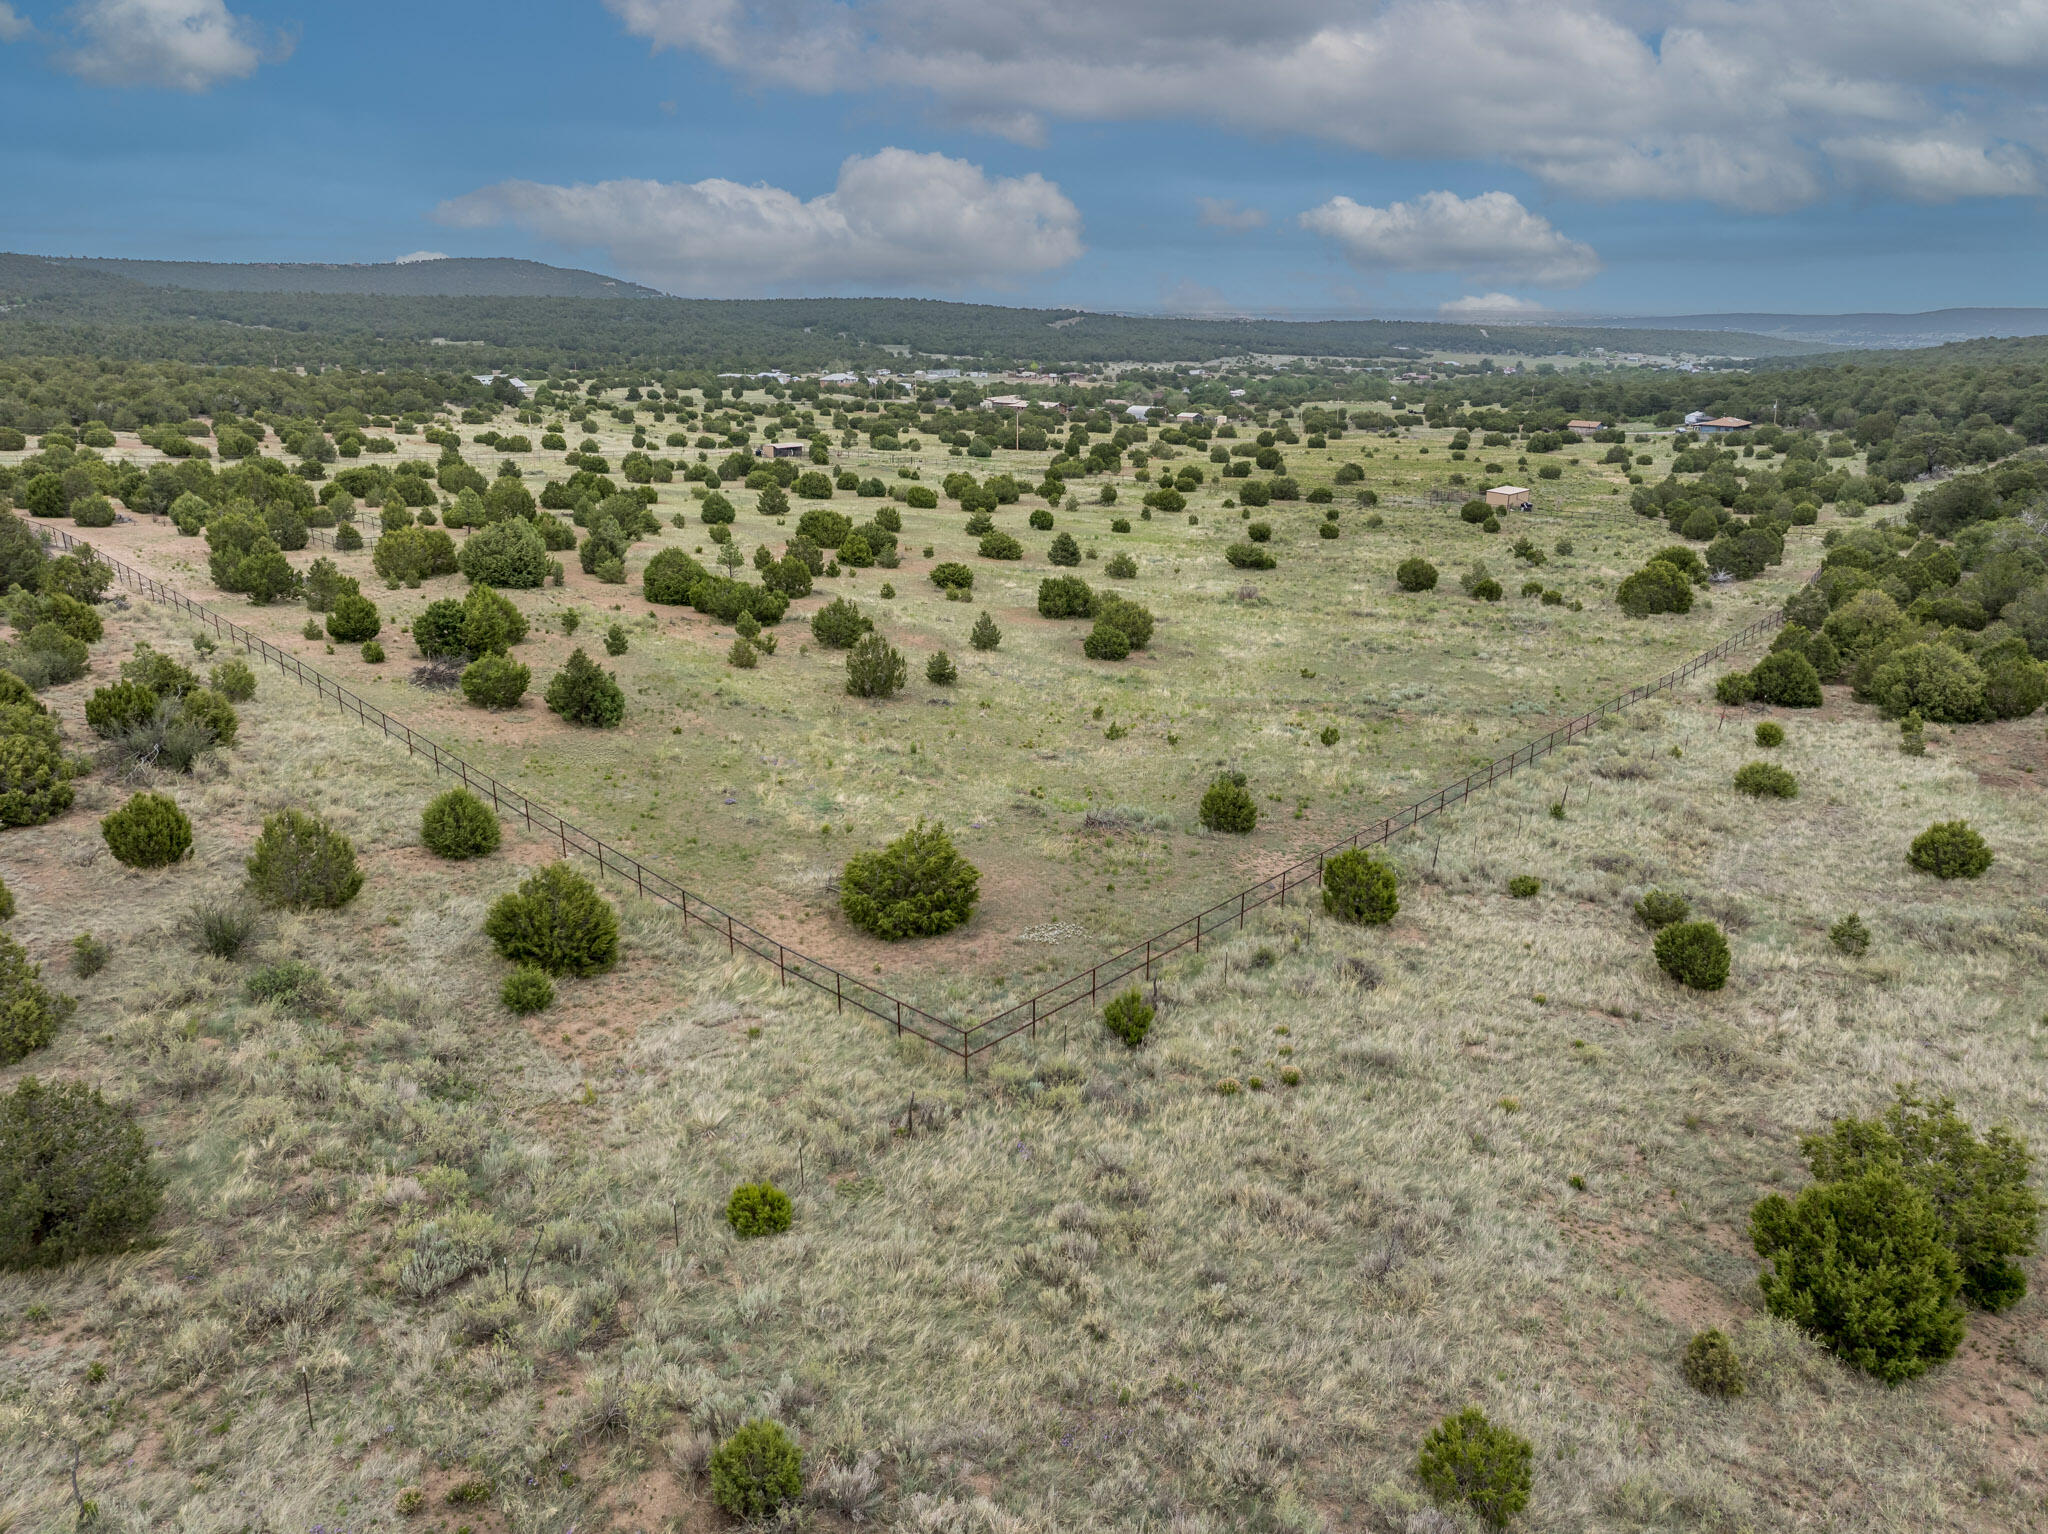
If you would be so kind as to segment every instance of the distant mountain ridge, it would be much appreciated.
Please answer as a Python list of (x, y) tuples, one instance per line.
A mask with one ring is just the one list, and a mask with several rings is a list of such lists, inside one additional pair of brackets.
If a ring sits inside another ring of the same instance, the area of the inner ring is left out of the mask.
[(1992, 307), (1962, 307), (1903, 314), (1877, 312), (1824, 315), (1751, 312), (1650, 317), (1572, 318), (1571, 325), (1641, 329), (1738, 332), (1798, 342), (1864, 349), (1919, 348), (1975, 339), (2048, 336), (2048, 308)]
[(562, 268), (523, 259), (446, 257), (386, 263), (216, 263), (85, 257), (52, 257), (47, 260), (127, 279), (151, 287), (210, 292), (269, 292), (401, 297), (589, 298), (661, 297), (659, 290), (587, 270)]

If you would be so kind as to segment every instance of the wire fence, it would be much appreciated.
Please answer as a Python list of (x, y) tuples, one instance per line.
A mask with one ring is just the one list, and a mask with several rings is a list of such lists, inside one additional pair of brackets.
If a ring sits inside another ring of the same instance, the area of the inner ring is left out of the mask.
[[(783, 985), (798, 982), (832, 997), (838, 1010), (851, 1006), (960, 1058), (965, 1072), (975, 1057), (1084, 1003), (1094, 1008), (1105, 992), (1136, 976), (1149, 982), (1156, 966), (1186, 949), (1199, 953), (1205, 940), (1242, 927), (1249, 914), (1270, 904), (1285, 905), (1290, 891), (1320, 882), (1327, 859), (1352, 850), (1378, 846), (1459, 804), (1596, 728), (1600, 719), (1674, 688), (1715, 662), (1752, 645), (1784, 623), (1780, 614), (1767, 614), (1668, 673), (1601, 704), (1447, 786), (1399, 808), (1349, 837), (1309, 854), (1278, 873), (1090, 967), (979, 1021), (947, 1019), (785, 944), (681, 886), (661, 871), (580, 828), (517, 789), (474, 766), (288, 652), (151, 576), (93, 549), (124, 588), (187, 613), (246, 656), (316, 690), (316, 696), (380, 731), (491, 803), (500, 816), (520, 820), (531, 832), (558, 844), (564, 859), (574, 853), (595, 862), (603, 875), (673, 909), (727, 941), (731, 955), (743, 950), (776, 969)], [(37, 534), (67, 551), (91, 546), (60, 529), (36, 526)]]

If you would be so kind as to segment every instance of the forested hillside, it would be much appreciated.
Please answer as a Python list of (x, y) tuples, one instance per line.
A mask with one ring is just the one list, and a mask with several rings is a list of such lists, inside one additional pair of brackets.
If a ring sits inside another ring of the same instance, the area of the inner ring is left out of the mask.
[(1442, 349), (1511, 356), (1589, 354), (1595, 349), (1757, 357), (1811, 351), (1800, 344), (1731, 334), (1554, 327), (1502, 327), (1371, 320), (1311, 322), (1150, 318), (907, 299), (643, 300), (543, 297), (435, 297), (335, 292), (232, 291), (146, 285), (120, 273), (155, 263), (69, 263), (0, 254), (0, 356), (86, 355), (224, 364), (399, 367), (444, 365), (450, 343), (485, 353), (493, 364), (525, 372), (571, 367), (814, 369), (848, 365), (888, 366), (900, 351), (993, 364), (1036, 363), (1049, 367), (1187, 361), (1249, 355), (1397, 360)]

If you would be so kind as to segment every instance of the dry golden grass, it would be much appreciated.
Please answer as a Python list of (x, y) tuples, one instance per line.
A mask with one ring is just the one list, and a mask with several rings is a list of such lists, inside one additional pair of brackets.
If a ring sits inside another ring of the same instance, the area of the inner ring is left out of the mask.
[[(138, 1106), (171, 1184), (151, 1247), (53, 1273), (0, 1276), (0, 1526), (68, 1528), (70, 1463), (111, 1530), (628, 1530), (712, 1527), (701, 1469), (710, 1441), (750, 1414), (777, 1416), (805, 1445), (813, 1490), (798, 1525), (957, 1530), (1443, 1530), (1409, 1474), (1416, 1441), (1438, 1415), (1475, 1401), (1536, 1445), (1529, 1529), (2024, 1529), (2041, 1519), (2048, 1379), (2040, 1294), (1973, 1329), (1958, 1361), (1898, 1391), (1855, 1376), (1759, 1310), (1743, 1223), (1760, 1193), (1801, 1183), (1796, 1135), (1914, 1078), (2043, 1144), (2048, 1033), (2048, 831), (2033, 776), (1986, 783), (1957, 754), (2038, 760), (2040, 724), (2003, 725), (1902, 758), (1894, 730), (1855, 710), (1784, 716), (1799, 799), (1758, 805), (1729, 786), (1752, 744), (1698, 695), (1641, 709), (1400, 847), (1404, 911), (1390, 927), (1360, 932), (1295, 906), (1166, 971), (1152, 1041), (1128, 1053), (1088, 1017), (1015, 1041), (965, 1084), (953, 1062), (812, 999), (628, 899), (625, 962), (525, 1025), (501, 1013), (481, 912), (547, 849), (517, 839), (481, 864), (443, 865), (417, 847), (417, 812), (437, 786), (420, 765), (268, 677), (219, 776), (172, 786), (198, 831), (194, 863), (144, 875), (90, 854), (119, 789), (91, 779), (70, 816), (0, 841), (21, 910), (11, 927), (82, 1004), (54, 1048), (10, 1072), (85, 1076)], [(171, 931), (193, 899), (230, 890), (265, 810), (307, 804), (356, 837), (369, 883), (344, 912), (278, 921), (242, 964), (198, 958)], [(1724, 993), (1680, 993), (1657, 972), (1628, 903), (1648, 885), (1682, 889), (1730, 930), (1736, 967)], [(1906, 867), (1905, 842), (1935, 817), (1979, 825), (2000, 857), (1982, 882), (1942, 886)], [(1729, 1331), (1754, 1375), (1751, 1394), (1724, 1404), (1691, 1393), (1676, 1368), (1687, 1335), (1710, 1321)], [(788, 1235), (740, 1244), (719, 1217), (730, 1186), (766, 1175), (796, 1200)], [(288, 956), (322, 969), (329, 999), (297, 1008), (247, 1002), (247, 972)], [(115, 945), (114, 963), (89, 981), (63, 978), (62, 946), (87, 927)], [(1836, 956), (1824, 929), (1854, 907), (1876, 935), (1867, 960)], [(107, 653), (182, 630), (141, 612), (115, 618)], [(450, 1488), (480, 1478), (489, 1500), (450, 1506)], [(1546, 880), (1535, 900), (1505, 896), (1515, 873)], [(57, 695), (75, 736), (86, 683)], [(406, 1518), (394, 1499), (416, 1484), (428, 1508)]]

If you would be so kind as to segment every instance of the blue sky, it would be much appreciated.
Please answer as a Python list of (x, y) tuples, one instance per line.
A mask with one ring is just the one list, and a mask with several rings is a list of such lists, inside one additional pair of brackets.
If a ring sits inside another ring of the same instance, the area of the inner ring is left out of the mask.
[(2048, 8), (1965, 0), (1937, 9), (1890, 0), (1786, 0), (1765, 10), (1742, 0), (1274, 0), (1258, 8), (1227, 0), (951, 0), (624, 0), (344, 6), (246, 0), (15, 0), (0, 6), (0, 99), (9, 103), (0, 247), (38, 252), (224, 260), (386, 260), (416, 251), (523, 256), (602, 269), (687, 294), (885, 292), (1178, 312), (1671, 312), (2048, 305)]

